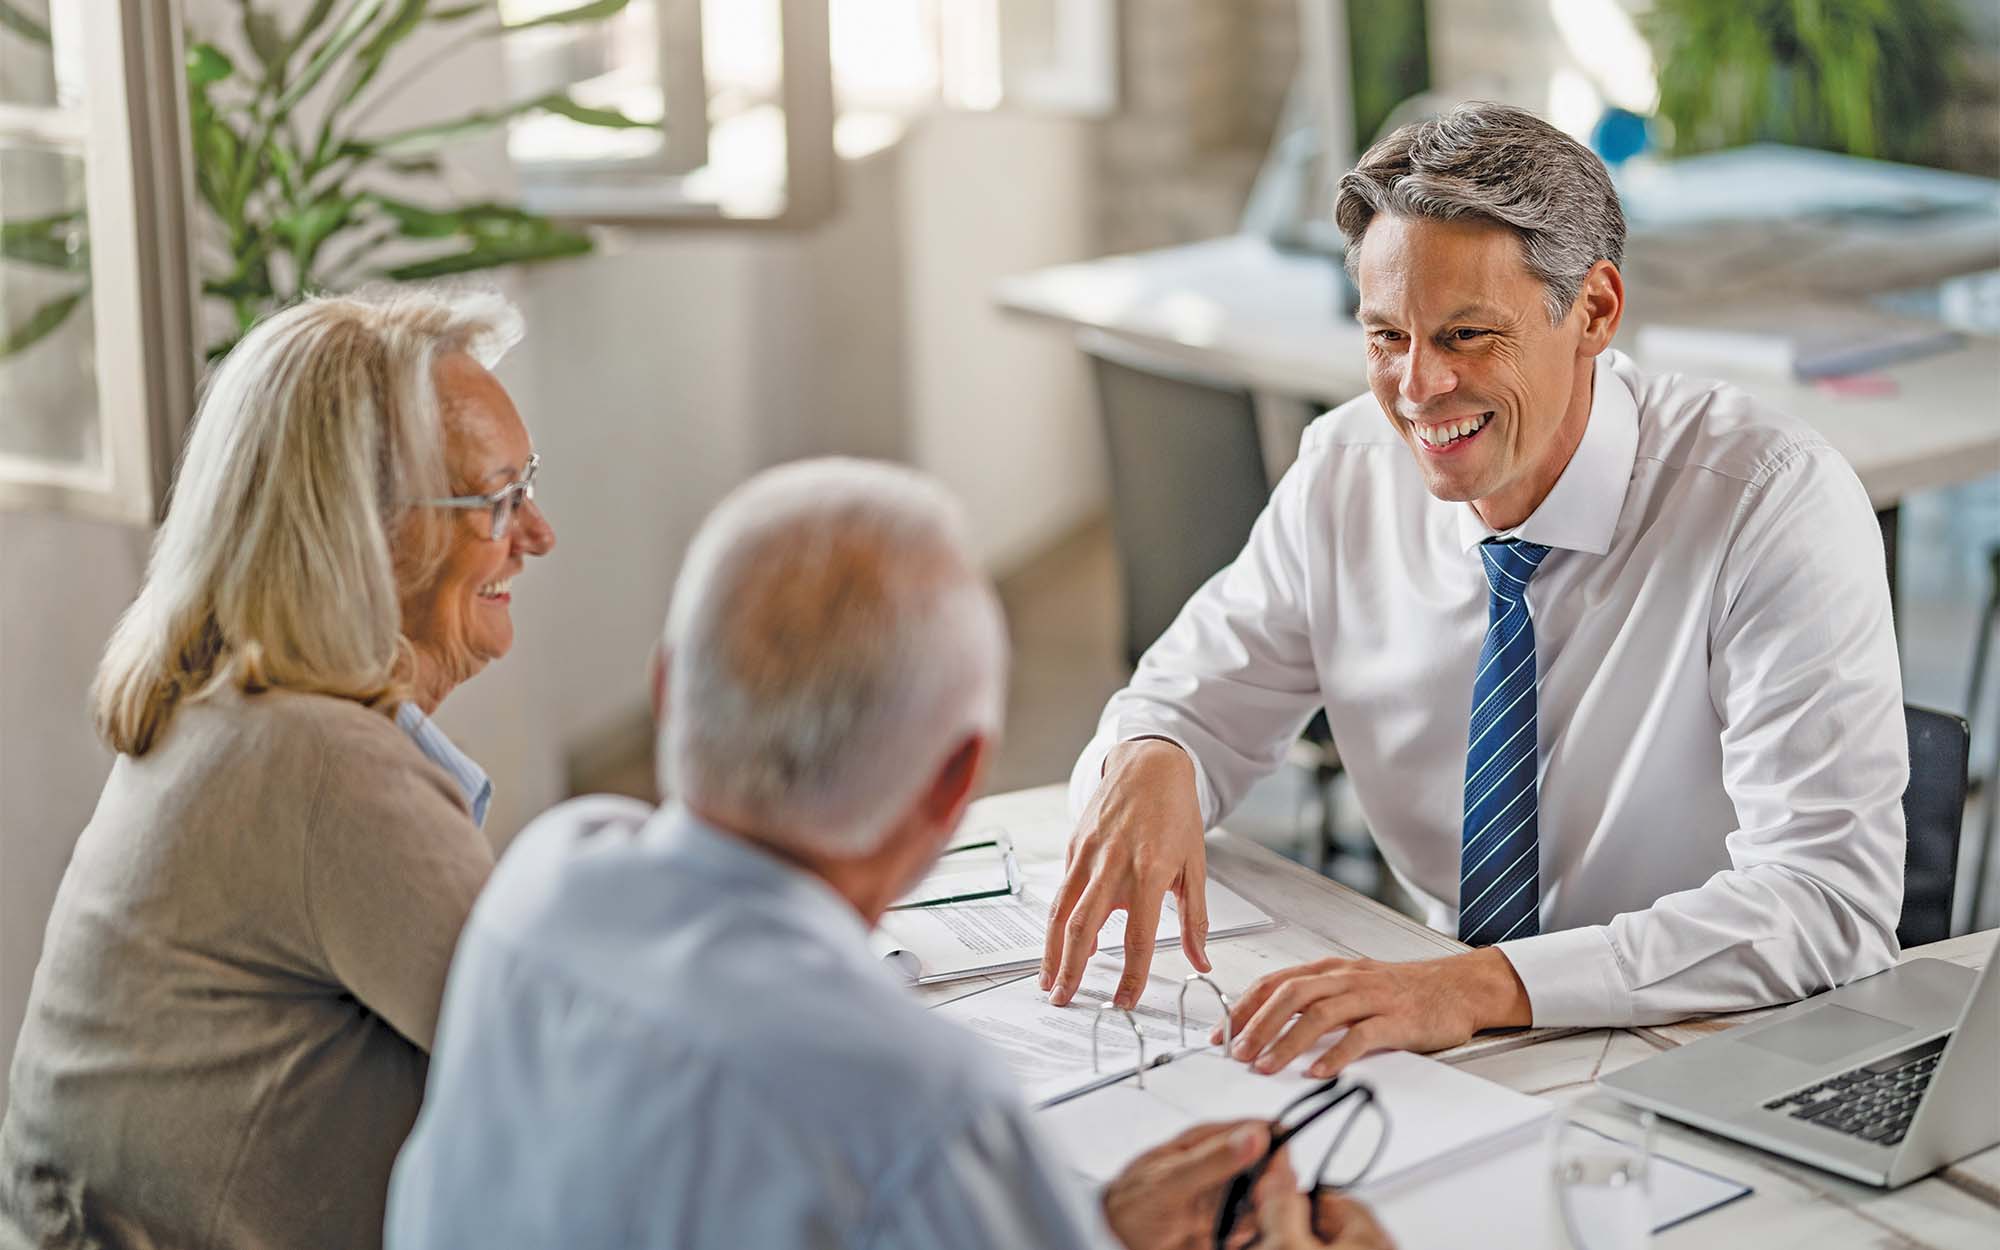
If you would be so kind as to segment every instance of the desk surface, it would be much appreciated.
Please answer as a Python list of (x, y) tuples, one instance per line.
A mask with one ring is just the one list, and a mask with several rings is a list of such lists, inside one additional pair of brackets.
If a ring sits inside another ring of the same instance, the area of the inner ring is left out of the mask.
[[(1866, 1246), (1991, 1247), (2000, 1224), (2000, 1146), (1897, 1191), (1876, 1190), (1664, 1120), (1655, 1140), (1659, 1152), (1750, 1185), (1755, 1194), (1667, 1231), (1654, 1241), (1662, 1248), (1730, 1246), (1838, 1248)], [(1434, 957), (1466, 949), (1456, 941), (1249, 841), (1218, 832), (1209, 844), (1210, 873), (1272, 914), (1278, 928), (1214, 942), (1208, 952), (1225, 989), (1238, 990), (1263, 972), (1330, 955), (1396, 960)], [(1585, 1118), (1612, 1133), (1623, 1123), (1608, 1098), (1593, 1091), (1596, 1077), (1718, 1028), (1756, 1017), (1750, 1014), (1657, 1029), (1537, 1030), (1483, 1037), (1437, 1057), (1517, 1090), (1577, 1103)], [(1010, 828), (1024, 862), (1061, 861), (1068, 828), (1065, 787), (1049, 786), (982, 799), (969, 818)], [(1905, 953), (1947, 958), (1976, 968), (1994, 952), (1995, 933), (1963, 937)], [(975, 981), (927, 988), (920, 993), (934, 1005), (991, 983)], [(1182, 975), (1188, 970), (1177, 950), (1162, 949), (1155, 962), (1163, 974)]]
[[(1332, 403), (1365, 391), (1364, 342), (1358, 326), (1338, 312), (1337, 263), (1327, 258), (1280, 252), (1259, 238), (1234, 236), (1195, 244), (1050, 268), (1003, 280), (995, 291), (1003, 307), (1110, 336), (1194, 372), (1262, 393)], [(2000, 468), (2000, 340), (1976, 339), (1957, 350), (1882, 369), (1895, 385), (1895, 394), (1871, 397), (1837, 396), (1794, 382), (1748, 374), (1728, 377), (1759, 398), (1809, 421), (1852, 463), (1878, 509), (1896, 503), (1908, 492), (1965, 482)], [(1962, 247), (1948, 263), (1961, 270), (2000, 264), (2000, 234), (1987, 227), (1978, 246)], [(1890, 279), (1879, 251), (1846, 266), (1834, 251), (1814, 254), (1815, 267), (1834, 273), (1856, 274), (1869, 264), (1872, 281)], [(1936, 278), (1937, 258), (1918, 257), (1919, 271)], [(1633, 304), (1643, 308), (1649, 295), (1635, 288)], [(1638, 272), (1646, 258), (1634, 254), (1628, 266)]]

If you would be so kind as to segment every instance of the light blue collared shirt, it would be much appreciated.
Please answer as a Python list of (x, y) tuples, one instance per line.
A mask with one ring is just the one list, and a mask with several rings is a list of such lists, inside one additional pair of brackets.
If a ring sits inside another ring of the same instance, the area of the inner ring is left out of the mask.
[(388, 1250), (562, 1246), (582, 1250), (618, 1247), (837, 1247), (874, 1250), (1066, 1250), (1110, 1244), (1101, 1216), (1037, 1136), (1000, 1058), (954, 1024), (927, 1013), (869, 951), (861, 917), (822, 881), (679, 810), (597, 796), (561, 805), (530, 826), (510, 848), (467, 922), (450, 975), (422, 1113), (393, 1173), (386, 1233)]
[(396, 722), (426, 757), (445, 771), (464, 794), (475, 825), (482, 826), (493, 792), (491, 780), (480, 766), (456, 747), (447, 735), (413, 702), (405, 701), (397, 707)]

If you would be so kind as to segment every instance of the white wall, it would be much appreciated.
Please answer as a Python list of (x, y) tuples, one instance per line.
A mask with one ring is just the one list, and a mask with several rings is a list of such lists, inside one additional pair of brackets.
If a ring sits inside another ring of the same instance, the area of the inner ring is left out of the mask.
[(990, 569), (1008, 571), (1103, 506), (1105, 478), (1086, 365), (1067, 334), (1045, 324), (1013, 319), (994, 308), (991, 292), (996, 279), (1036, 267), (1086, 258), (1096, 252), (1095, 150), (1091, 125), (1067, 118), (1020, 114), (938, 114), (914, 130), (904, 150), (903, 202), (911, 461), (942, 478), (966, 502), (981, 555)]

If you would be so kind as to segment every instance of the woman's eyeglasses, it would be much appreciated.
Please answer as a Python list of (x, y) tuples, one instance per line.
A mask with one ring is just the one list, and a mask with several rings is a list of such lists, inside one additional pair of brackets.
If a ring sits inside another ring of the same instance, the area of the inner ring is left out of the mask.
[[(1279, 1112), (1273, 1123), (1269, 1146), (1261, 1159), (1234, 1179), (1224, 1198), (1218, 1214), (1214, 1243), (1217, 1250), (1224, 1248), (1249, 1203), (1250, 1196), (1278, 1151), (1318, 1120), (1345, 1105), (1345, 1118), (1338, 1124), (1312, 1175), (1315, 1187), (1347, 1189), (1361, 1182), (1380, 1159), (1388, 1140), (1388, 1120), (1371, 1086), (1337, 1077), (1301, 1094)], [(1328, 1177), (1328, 1170), (1352, 1137), (1364, 1157), (1348, 1160), (1337, 1175)]]
[(415, 501), (421, 506), (468, 510), (489, 509), (491, 517), (489, 540), (497, 541), (506, 536), (519, 509), (534, 498), (534, 481), (540, 462), (539, 454), (531, 454), (521, 477), (487, 494), (449, 497)]

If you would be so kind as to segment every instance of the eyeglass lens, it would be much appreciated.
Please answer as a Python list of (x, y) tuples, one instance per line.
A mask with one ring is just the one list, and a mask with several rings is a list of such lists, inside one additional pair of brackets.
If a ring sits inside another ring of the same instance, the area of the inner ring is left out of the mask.
[(506, 536), (522, 503), (533, 498), (534, 489), (532, 481), (511, 484), (500, 492), (493, 505), (491, 537), (496, 541)]

